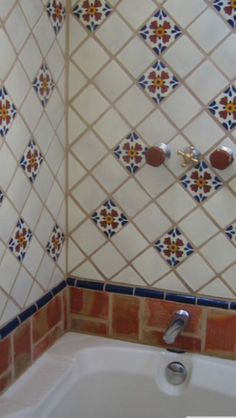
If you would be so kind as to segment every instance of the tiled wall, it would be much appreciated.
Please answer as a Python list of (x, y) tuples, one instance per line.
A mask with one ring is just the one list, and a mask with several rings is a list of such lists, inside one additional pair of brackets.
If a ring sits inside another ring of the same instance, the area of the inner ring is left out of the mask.
[[(70, 1), (69, 124), (69, 218), (68, 271), (71, 276), (141, 286), (153, 287), (183, 293), (206, 295), (234, 299), (236, 295), (236, 161), (224, 171), (214, 169), (209, 162), (209, 154), (219, 146), (226, 145), (236, 151), (236, 65), (235, 44), (236, 8), (229, 0), (120, 0)], [(145, 164), (144, 154), (147, 148), (161, 142), (169, 143), (172, 154), (171, 159), (157, 169)], [(191, 144), (201, 151), (203, 158), (199, 165), (188, 169), (181, 167), (181, 159), (175, 152)]]
[(65, 228), (65, 164), (65, 28), (65, 2), (38, 0), (1, 0), (0, 9), (0, 185), (0, 326), (23, 310), (64, 278), (65, 266), (64, 234)]

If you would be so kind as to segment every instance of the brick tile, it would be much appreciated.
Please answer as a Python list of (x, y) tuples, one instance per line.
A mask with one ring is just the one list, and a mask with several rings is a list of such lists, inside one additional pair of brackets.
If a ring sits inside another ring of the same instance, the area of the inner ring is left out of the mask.
[(11, 362), (11, 352), (10, 337), (9, 337), (1, 342), (0, 343), (0, 354), (1, 352), (0, 359), (0, 374), (1, 374), (6, 371), (9, 367)]
[(201, 339), (199, 338), (187, 336), (182, 335), (177, 338), (175, 343), (170, 345), (165, 344), (163, 340), (163, 332), (154, 330), (144, 330), (142, 343), (166, 348), (184, 350), (182, 351), (197, 352), (201, 352)]
[(14, 358), (15, 376), (17, 377), (21, 374), (30, 366), (31, 362), (31, 344), (30, 323), (29, 321), (23, 325), (19, 328), (16, 331), (13, 337), (14, 347)]
[(206, 353), (213, 354), (229, 358), (236, 358), (236, 315), (228, 312), (220, 312), (212, 309), (208, 311), (207, 325), (206, 338), (205, 349)]
[(138, 341), (139, 335), (139, 314), (140, 302), (138, 298), (131, 296), (117, 295), (112, 295), (113, 300), (112, 311), (112, 336), (129, 340)]
[(79, 318), (73, 318), (72, 316), (71, 325), (71, 330), (74, 331), (102, 336), (108, 336), (108, 324), (103, 322), (99, 322), (93, 321), (89, 319)]

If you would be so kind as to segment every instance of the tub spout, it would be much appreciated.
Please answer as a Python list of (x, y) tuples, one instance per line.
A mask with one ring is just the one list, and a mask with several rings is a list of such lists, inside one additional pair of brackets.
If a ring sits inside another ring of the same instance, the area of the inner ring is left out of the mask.
[(180, 311), (176, 311), (168, 327), (163, 336), (163, 340), (164, 340), (166, 344), (173, 344), (178, 336), (184, 329), (189, 321), (190, 317), (190, 313), (184, 310), (178, 310)]

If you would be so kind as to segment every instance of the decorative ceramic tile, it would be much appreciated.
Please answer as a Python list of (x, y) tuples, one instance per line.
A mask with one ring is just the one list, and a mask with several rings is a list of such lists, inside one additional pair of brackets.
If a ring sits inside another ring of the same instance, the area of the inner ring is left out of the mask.
[(163, 53), (166, 49), (168, 47), (181, 35), (181, 31), (175, 24), (171, 18), (162, 10), (158, 10), (152, 18), (148, 21), (146, 25), (141, 28), (139, 32), (146, 42), (158, 55)]
[(54, 0), (53, 1), (49, 1), (47, 7), (47, 12), (53, 27), (55, 34), (58, 34), (60, 30), (63, 25), (65, 18), (66, 13), (65, 8), (60, 1)]
[(17, 112), (15, 106), (11, 100), (5, 88), (4, 87), (0, 89), (0, 134), (1, 136), (5, 136), (9, 130), (14, 118), (15, 118)]
[(227, 90), (222, 93), (210, 104), (208, 108), (214, 116), (223, 126), (227, 130), (232, 130), (236, 125), (236, 87), (230, 86)]
[(167, 263), (174, 267), (175, 266), (185, 259), (194, 252), (194, 250), (190, 243), (186, 239), (178, 228), (174, 228), (169, 231), (160, 239), (155, 243), (155, 247), (162, 255), (165, 259)]
[(213, 5), (218, 12), (224, 17), (231, 27), (232, 26), (234, 29), (236, 26), (236, 4), (235, 0), (213, 0)]
[(20, 218), (17, 223), (16, 227), (11, 238), (9, 242), (8, 247), (17, 258), (20, 262), (22, 262), (25, 256), (29, 246), (32, 237), (32, 233), (30, 229), (22, 218)]
[(4, 193), (0, 190), (0, 206), (2, 202), (4, 197)]
[(55, 84), (53, 80), (50, 72), (46, 64), (47, 63), (43, 63), (33, 83), (33, 86), (43, 106), (45, 107), (50, 97), (55, 86)]
[(161, 61), (157, 61), (153, 66), (144, 73), (138, 81), (139, 85), (145, 90), (156, 103), (160, 103), (164, 98), (168, 96), (171, 91), (179, 84), (179, 82), (176, 77)]
[(144, 164), (145, 160), (145, 155), (147, 148), (143, 142), (140, 138), (135, 132), (131, 132), (114, 150), (114, 154), (121, 162), (130, 173), (134, 173)]
[(229, 239), (232, 240), (233, 243), (236, 244), (236, 222), (235, 222), (229, 226), (225, 229), (225, 232)]
[(92, 216), (92, 219), (107, 237), (111, 237), (116, 233), (124, 226), (128, 223), (128, 219), (126, 217), (116, 205), (111, 200), (107, 200)]
[(63, 245), (65, 240), (65, 236), (64, 234), (58, 225), (56, 224), (53, 229), (52, 233), (49, 239), (46, 249), (48, 253), (55, 262), (57, 261), (61, 253)]
[(194, 167), (183, 176), (180, 180), (182, 184), (191, 194), (194, 198), (199, 203), (204, 201), (217, 190), (222, 186), (222, 182), (209, 168), (207, 164), (203, 161), (199, 162), (201, 163)]
[(112, 11), (112, 9), (108, 3), (104, 0), (84, 0), (86, 1), (81, 1), (76, 4), (73, 9), (73, 13), (79, 20), (84, 26), (92, 32), (96, 30), (107, 17), (109, 16)]
[(43, 161), (43, 158), (41, 154), (39, 149), (33, 140), (31, 140), (28, 145), (21, 159), (20, 164), (30, 181), (33, 183), (39, 171), (41, 165)]

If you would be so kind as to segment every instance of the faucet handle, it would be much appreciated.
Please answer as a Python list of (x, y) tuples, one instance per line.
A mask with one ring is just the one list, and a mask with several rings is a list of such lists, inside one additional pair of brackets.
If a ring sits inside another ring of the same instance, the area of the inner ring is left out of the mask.
[(152, 166), (157, 167), (164, 163), (165, 160), (169, 158), (171, 154), (169, 146), (163, 143), (161, 143), (157, 146), (153, 146), (148, 149), (145, 155), (145, 157), (147, 164)]
[(192, 146), (187, 146), (183, 151), (179, 150), (178, 149), (177, 154), (183, 157), (183, 161), (181, 165), (183, 167), (185, 167), (189, 165), (195, 165), (199, 163), (201, 158), (201, 154), (199, 150), (198, 150)]
[(163, 336), (163, 340), (164, 340), (166, 344), (173, 344), (178, 336), (179, 335), (180, 335), (187, 325), (190, 319), (190, 314), (188, 311), (184, 310), (180, 310), (176, 311), (171, 319), (170, 323), (168, 327)]

